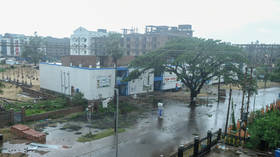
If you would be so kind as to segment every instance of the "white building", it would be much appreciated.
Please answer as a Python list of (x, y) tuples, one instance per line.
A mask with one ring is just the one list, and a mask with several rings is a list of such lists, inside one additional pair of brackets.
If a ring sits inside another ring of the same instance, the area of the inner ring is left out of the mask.
[(75, 30), (73, 34), (71, 35), (70, 44), (70, 55), (95, 55), (96, 52), (94, 51), (96, 50), (95, 46), (95, 42), (96, 38), (100, 38), (105, 37), (109, 34), (105, 31), (107, 30), (100, 29), (97, 31), (89, 31), (86, 29), (82, 27), (79, 27), (79, 28)]
[(5, 36), (0, 36), (0, 54), (1, 56), (14, 57), (19, 57), (22, 53), (23, 49), (23, 45), (24, 43), (29, 41), (29, 37), (19, 34), (14, 34), (6, 33)]
[(154, 86), (155, 90), (175, 90), (175, 89), (177, 90), (182, 87), (182, 82), (179, 80), (177, 80), (177, 75), (173, 73), (169, 72), (164, 72), (159, 76), (155, 76), (154, 81)]
[(182, 83), (180, 82), (182, 81), (177, 80), (177, 75), (173, 73), (168, 72), (164, 72), (162, 78), (163, 78), (162, 81), (161, 90), (168, 90), (172, 89), (181, 88)]
[(114, 93), (115, 77), (115, 70), (112, 68), (89, 68), (71, 67), (67, 67), (59, 65), (53, 64), (44, 63), (40, 63), (40, 88), (61, 93), (66, 95), (70, 95), (78, 91), (84, 94), (84, 97), (89, 100), (94, 100), (112, 97)]
[[(128, 82), (128, 95), (137, 94), (145, 93), (149, 92), (153, 92), (154, 90), (154, 72), (153, 74), (152, 70), (148, 70), (141, 74), (140, 77), (134, 80)], [(134, 71), (131, 69), (129, 69), (129, 72)]]
[[(115, 68), (92, 68), (72, 67), (68, 67), (56, 64), (44, 63), (40, 63), (40, 88), (48, 90), (67, 95), (71, 95), (75, 92), (78, 91), (84, 94), (84, 97), (89, 100), (95, 100), (113, 97), (115, 84)], [(119, 88), (120, 95), (131, 95), (145, 93), (149, 92), (153, 92), (154, 88), (154, 74), (151, 69), (142, 74), (139, 78), (132, 81), (126, 82), (120, 82), (121, 78), (117, 79), (117, 83)], [(118, 68), (118, 71), (124, 71), (124, 73), (131, 72), (133, 69), (122, 68)]]
[(1, 38), (1, 48), (0, 53), (1, 51), (1, 56), (11, 56), (11, 40), (8, 38)]
[(133, 69), (129, 69), (126, 67), (118, 67), (117, 70), (117, 83), (119, 90), (120, 95), (124, 96), (138, 94), (150, 92), (153, 92), (154, 90), (154, 74), (151, 69), (146, 71), (138, 77), (138, 78), (128, 82), (124, 82), (123, 80), (129, 75), (129, 73), (133, 71)]

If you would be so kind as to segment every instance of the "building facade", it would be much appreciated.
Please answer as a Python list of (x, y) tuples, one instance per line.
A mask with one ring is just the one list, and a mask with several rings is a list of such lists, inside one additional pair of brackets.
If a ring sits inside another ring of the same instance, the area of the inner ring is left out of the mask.
[(73, 67), (69, 67), (53, 64), (44, 63), (40, 63), (40, 88), (43, 89), (48, 90), (67, 95), (72, 95), (76, 92), (80, 92), (84, 94), (84, 97), (88, 100), (95, 100), (108, 98), (113, 96), (114, 92), (115, 78), (115, 70), (112, 68), (108, 68), (104, 69), (100, 68), (87, 68)]
[[(21, 56), (23, 52), (24, 44), (28, 43), (31, 37), (30, 36), (26, 36), (22, 34), (17, 34), (5, 33), (4, 36), (0, 35), (0, 55), (4, 57), (19, 57)], [(68, 38), (62, 38), (44, 37), (40, 37), (43, 41), (39, 47), (40, 47), (40, 49), (44, 54), (47, 60), (55, 60), (59, 59), (63, 56), (69, 55), (70, 53), (70, 39)]]
[(167, 42), (177, 37), (192, 37), (193, 35), (192, 25), (179, 25), (178, 27), (162, 26), (158, 26), (148, 25), (150, 26), (146, 26), (144, 34), (137, 33), (133, 30), (129, 32), (128, 31), (127, 29), (124, 29), (123, 36), (123, 40), (122, 44), (124, 48), (126, 51), (126, 55), (137, 56), (142, 55), (149, 51), (157, 49), (164, 46)]
[[(61, 65), (45, 63), (40, 63), (40, 89), (48, 90), (67, 95), (73, 95), (76, 91), (83, 93), (85, 98), (88, 100), (98, 100), (113, 97), (114, 93), (115, 83), (115, 68), (92, 68), (63, 66)], [(138, 78), (134, 80), (127, 82), (122, 81), (128, 73), (133, 70), (125, 67), (117, 67), (117, 77), (116, 81), (118, 86), (120, 95), (129, 95), (140, 94), (154, 91), (154, 75), (151, 69), (144, 73)]]
[(89, 31), (86, 29), (82, 27), (79, 27), (79, 28), (75, 30), (73, 34), (71, 35), (70, 46), (70, 55), (99, 55), (105, 52), (103, 48), (104, 44), (104, 38), (109, 35), (105, 29), (99, 29), (96, 31)]
[(28, 37), (25, 37), (27, 36), (21, 34), (17, 34), (5, 33), (5, 35), (0, 37), (0, 52), (1, 56), (6, 57), (19, 57), (22, 53), (23, 49), (22, 51), (23, 43), (27, 41), (28, 41)]
[(46, 51), (46, 56), (51, 60), (60, 60), (61, 58), (61, 57), (70, 55), (70, 39), (68, 38), (61, 38), (45, 37), (44, 39), (44, 43)]

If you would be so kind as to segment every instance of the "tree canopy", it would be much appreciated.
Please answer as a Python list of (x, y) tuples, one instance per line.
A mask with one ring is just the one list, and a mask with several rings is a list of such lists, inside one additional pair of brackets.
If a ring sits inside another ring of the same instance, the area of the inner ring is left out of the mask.
[(42, 46), (43, 45), (43, 41), (35, 32), (35, 35), (31, 37), (30, 38), (28, 42), (24, 43), (23, 47), (23, 51), (22, 56), (23, 57), (30, 60), (35, 66), (43, 56), (44, 54), (44, 50)]
[(171, 72), (177, 75), (178, 80), (180, 80), (185, 86), (189, 88), (191, 93), (190, 97), (191, 105), (195, 105), (196, 98), (200, 91), (207, 81), (219, 76), (224, 76), (226, 82), (234, 83), (239, 80), (239, 77), (241, 77), (243, 64), (246, 60), (240, 48), (224, 43), (218, 40), (195, 38), (178, 38), (167, 43), (164, 47), (159, 49), (138, 57), (132, 62), (130, 66), (136, 68), (136, 71), (131, 74), (135, 76), (128, 76), (132, 79), (142, 72), (148, 69), (153, 69), (157, 72)]
[(111, 56), (113, 60), (114, 64), (116, 64), (117, 67), (117, 61), (122, 57), (124, 53), (124, 49), (121, 46), (121, 42), (122, 38), (121, 34), (117, 33), (110, 33), (108, 37), (105, 40), (105, 51), (107, 56)]
[(269, 76), (271, 81), (280, 82), (280, 59), (278, 59), (274, 69), (270, 75), (271, 76)]

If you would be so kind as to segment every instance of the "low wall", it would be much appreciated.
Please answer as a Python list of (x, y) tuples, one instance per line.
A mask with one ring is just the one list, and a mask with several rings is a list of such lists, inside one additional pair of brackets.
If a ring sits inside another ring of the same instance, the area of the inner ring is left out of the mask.
[(33, 121), (47, 119), (53, 117), (59, 117), (67, 115), (73, 113), (80, 112), (84, 111), (84, 107), (82, 106), (76, 106), (78, 107), (73, 107), (65, 109), (58, 110), (56, 111), (52, 111), (40, 114), (29, 116), (25, 116), (24, 119), (25, 123), (27, 121)]
[(0, 128), (1, 128), (8, 125), (12, 123), (12, 118), (11, 117), (13, 116), (11, 111), (1, 111), (0, 114)]
[(50, 94), (39, 91), (36, 91), (32, 89), (24, 87), (21, 87), (23, 92), (25, 92), (29, 94), (33, 97), (41, 98), (39, 97), (41, 97), (45, 99), (54, 99), (55, 97), (55, 96)]

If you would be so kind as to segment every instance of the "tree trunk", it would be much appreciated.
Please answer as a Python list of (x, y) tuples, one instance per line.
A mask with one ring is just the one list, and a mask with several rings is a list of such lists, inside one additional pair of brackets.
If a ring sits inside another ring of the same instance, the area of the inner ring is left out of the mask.
[(193, 90), (191, 90), (190, 99), (190, 106), (195, 106), (196, 105), (197, 91)]

